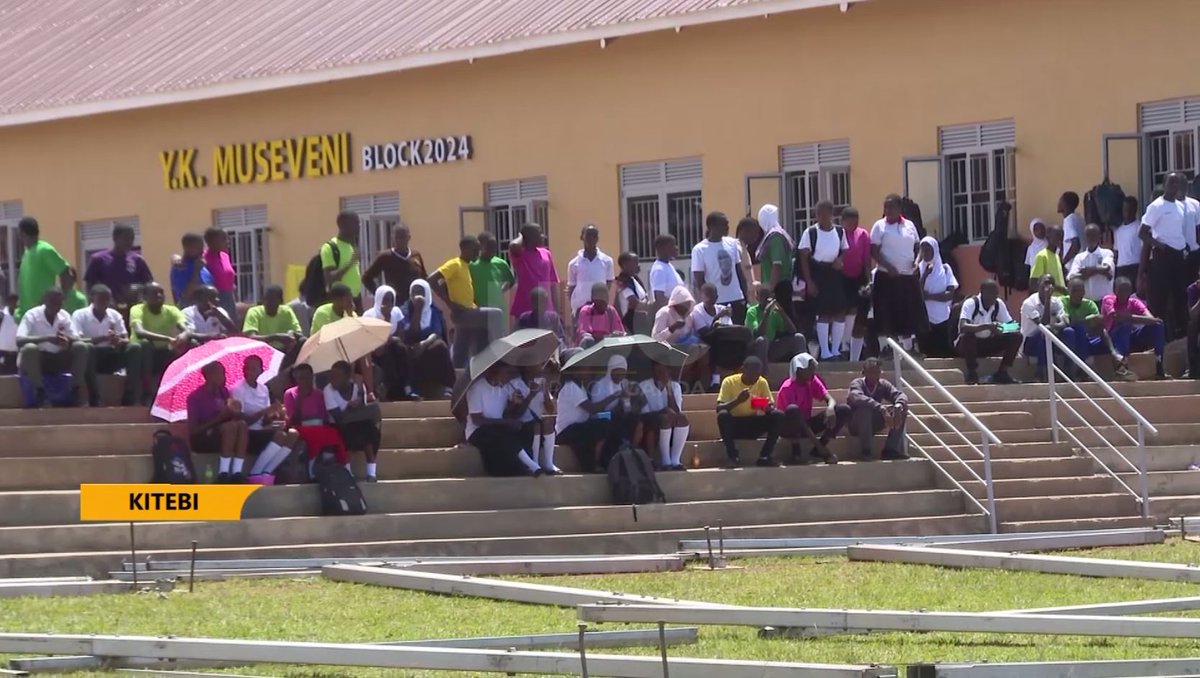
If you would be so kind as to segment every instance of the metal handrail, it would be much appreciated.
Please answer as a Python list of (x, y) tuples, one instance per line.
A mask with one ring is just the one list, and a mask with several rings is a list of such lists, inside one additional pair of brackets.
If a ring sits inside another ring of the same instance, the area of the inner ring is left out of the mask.
[(926, 398), (917, 390), (917, 386), (911, 383), (909, 380), (901, 378), (900, 388), (906, 388), (924, 405), (930, 408), (931, 412), (949, 428), (951, 433), (957, 434), (960, 439), (978, 455), (982, 458), (983, 454), (977, 446), (936, 408), (933, 403)]
[[(1086, 427), (1091, 431), (1110, 449), (1123, 461), (1136, 472), (1139, 468), (1131, 461), (1117, 448), (1093, 425), (1064, 397), (1056, 393), (1055, 397)], [(1102, 410), (1097, 403), (1085, 395), (1086, 399), (1094, 406), (1136, 446), (1138, 440), (1123, 429), (1125, 428), (1117, 423)], [(1081, 390), (1065, 373), (1054, 365), (1055, 372), (1064, 379)], [(1063, 426), (1061, 430), (1071, 436), (1069, 429)], [(1088, 448), (1089, 455), (1095, 457)], [(1103, 462), (1096, 458), (1099, 463), (1104, 466)], [(1077, 439), (1072, 435), (1072, 439)]]
[[(1126, 483), (1098, 457), (1088, 449), (1086, 445), (1073, 433), (1068, 429), (1064, 428), (1063, 431), (1077, 446), (1084, 449), (1093, 460), (1109, 475), (1137, 500), (1140, 505), (1144, 503), (1139, 493), (1135, 491)], [(1133, 467), (1137, 470), (1136, 466)]]
[[(1102, 408), (1096, 400), (1080, 387), (1079, 384), (1072, 380), (1055, 364), (1054, 368), (1057, 375), (1061, 375), (1065, 382), (1071, 386), (1080, 394), (1082, 398), (1089, 401), (1096, 409), (1110, 424), (1118, 429), (1132, 444), (1136, 445), (1137, 441), (1135, 437), (1125, 430), (1125, 425), (1118, 423), (1107, 411)], [(1087, 421), (1072, 407), (1070, 407), (1065, 398), (1058, 393), (1059, 400), (1062, 400), (1081, 421)]]
[[(894, 339), (888, 338), (885, 343), (893, 350), (895, 375), (897, 388), (907, 386), (951, 431), (959, 436), (983, 459), (984, 473), (982, 478), (944, 440), (916, 415), (910, 412), (912, 420), (920, 426), (978, 481), (982, 483), (986, 494), (986, 507), (944, 468), (941, 461), (935, 459), (922, 445), (916, 445), (921, 454), (932, 462), (941, 473), (950, 479), (952, 484), (986, 515), (991, 533), (998, 533), (998, 520), (996, 512), (994, 486), (991, 465), (990, 444), (1001, 445), (1000, 439), (939, 382)], [(960, 429), (951, 422), (902, 376), (902, 366), (904, 362), (908, 364), (954, 408), (970, 422), (981, 435), (982, 450), (975, 446)], [(905, 443), (909, 443), (912, 436), (906, 433)]]

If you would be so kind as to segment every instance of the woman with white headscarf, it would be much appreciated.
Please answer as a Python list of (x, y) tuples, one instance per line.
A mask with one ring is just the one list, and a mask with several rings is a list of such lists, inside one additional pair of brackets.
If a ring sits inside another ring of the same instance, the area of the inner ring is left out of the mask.
[(396, 332), (405, 350), (408, 368), (408, 384), (414, 394), (435, 392), (442, 399), (449, 399), (456, 378), (445, 333), (445, 324), (441, 311), (433, 305), (433, 298), (430, 284), (425, 279), (416, 279), (410, 286), (409, 300), (399, 307), (399, 316)]
[(920, 241), (917, 265), (924, 303), (929, 322), (929, 329), (920, 339), (921, 352), (930, 357), (954, 357), (950, 318), (952, 304), (959, 284), (949, 265), (943, 262), (938, 241), (933, 236), (927, 236)]
[(711, 371), (708, 346), (701, 340), (696, 330), (693, 312), (695, 300), (690, 291), (684, 285), (678, 285), (670, 293), (668, 303), (656, 312), (651, 336), (689, 354), (683, 380), (692, 383), (699, 383), (701, 388), (707, 386)]
[(393, 336), (382, 346), (372, 353), (372, 360), (377, 369), (375, 373), (383, 380), (383, 390), (388, 401), (407, 400), (415, 398), (409, 385), (407, 352), (402, 339), (396, 335), (402, 315), (395, 303), (396, 296), (394, 288), (387, 285), (381, 285), (375, 291), (373, 308), (367, 310), (362, 316), (391, 322), (391, 332)]
[(793, 284), (795, 244), (790, 233), (780, 222), (779, 208), (772, 204), (763, 204), (758, 213), (758, 224), (765, 233), (758, 246), (756, 256), (761, 266), (761, 284), (771, 290), (781, 309), (795, 322), (797, 319), (793, 305)]
[(610, 356), (607, 362), (605, 375), (596, 380), (589, 389), (589, 399), (596, 408), (592, 413), (592, 417), (607, 418), (611, 423), (597, 464), (604, 468), (617, 451), (618, 447), (623, 440), (640, 440), (642, 431), (641, 421), (637, 415), (631, 395), (637, 393), (635, 386), (627, 381), (628, 369), (627, 359), (615, 354)]
[(1025, 267), (1032, 268), (1036, 255), (1047, 247), (1046, 232), (1046, 224), (1041, 218), (1034, 218), (1030, 224), (1030, 230), (1032, 239), (1027, 248), (1025, 259)]

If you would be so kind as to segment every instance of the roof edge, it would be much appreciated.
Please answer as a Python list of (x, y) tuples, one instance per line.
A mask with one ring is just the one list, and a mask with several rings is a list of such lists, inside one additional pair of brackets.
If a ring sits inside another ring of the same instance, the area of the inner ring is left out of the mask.
[(628, 23), (507, 40), (494, 44), (405, 56), (391, 60), (298, 73), (245, 79), (196, 88), (97, 101), (0, 115), (0, 127), (9, 127), (221, 98), (352, 79), (549, 48), (743, 19), (778, 13), (837, 6), (844, 12), (852, 5), (867, 0), (763, 0), (751, 4), (700, 11), (693, 14), (634, 21)]

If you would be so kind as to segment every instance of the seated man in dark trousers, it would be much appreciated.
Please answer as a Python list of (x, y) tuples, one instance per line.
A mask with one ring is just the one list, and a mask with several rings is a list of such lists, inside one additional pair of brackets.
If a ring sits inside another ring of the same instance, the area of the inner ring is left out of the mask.
[(118, 310), (112, 306), (113, 296), (109, 286), (97, 283), (91, 290), (91, 304), (74, 312), (72, 316), (72, 324), (81, 342), (87, 342), (91, 347), (89, 366), (85, 374), (91, 406), (99, 405), (99, 392), (96, 379), (96, 374), (113, 374), (123, 369), (125, 373), (124, 391), (121, 404), (125, 406), (140, 405), (144, 398), (141, 374), (143, 366), (142, 345), (129, 342), (129, 337), (124, 320)]
[(1002, 356), (1001, 365), (991, 378), (991, 383), (1002, 384), (1015, 383), (1008, 371), (1012, 365), (1022, 344), (1021, 334), (1017, 331), (1004, 331), (1002, 326), (1014, 322), (1004, 302), (999, 299), (999, 287), (995, 280), (989, 279), (981, 282), (979, 294), (965, 300), (961, 307), (956, 344), (956, 350), (966, 363), (966, 384), (979, 384), (978, 367), (978, 357)]
[(851, 429), (859, 439), (861, 458), (868, 459), (872, 456), (871, 445), (873, 436), (877, 433), (886, 431), (886, 437), (881, 456), (885, 460), (900, 460), (909, 458), (904, 450), (905, 428), (909, 402), (903, 392), (886, 380), (881, 378), (882, 368), (879, 359), (872, 358), (865, 361), (863, 375), (852, 381), (849, 388), (848, 403), (851, 409), (850, 420)]
[(226, 381), (225, 369), (220, 363), (214, 361), (201, 368), (205, 383), (190, 394), (187, 401), (189, 443), (194, 453), (216, 453), (220, 455), (217, 481), (239, 483), (244, 481), (243, 466), (248, 445), (248, 426), (242, 415), (242, 403), (232, 399), (225, 385)]
[(744, 360), (741, 372), (732, 374), (723, 380), (718, 396), (717, 411), (718, 427), (729, 459), (723, 468), (740, 468), (742, 464), (735, 440), (755, 440), (766, 436), (757, 464), (761, 466), (778, 466), (773, 457), (773, 450), (779, 436), (783, 415), (775, 407), (770, 387), (763, 375), (763, 364), (757, 357), (751, 356)]
[(70, 371), (74, 404), (90, 401), (91, 396), (87, 393), (85, 375), (89, 363), (90, 345), (79, 341), (68, 313), (63, 308), (64, 294), (58, 287), (51, 287), (43, 294), (42, 304), (29, 309), (24, 313), (17, 329), (18, 369), (34, 388), (34, 408), (46, 405), (47, 397), (43, 374), (60, 375)]
[(159, 381), (168, 364), (191, 347), (190, 328), (182, 312), (174, 306), (165, 304), (165, 290), (157, 283), (150, 283), (143, 288), (144, 302), (133, 306), (130, 310), (130, 328), (132, 340), (142, 345), (143, 375), (147, 397), (152, 399), (157, 390)]
[[(801, 454), (800, 440), (806, 438), (813, 442), (812, 456), (823, 459), (827, 464), (836, 464), (839, 458), (826, 447), (835, 438), (849, 418), (850, 408), (846, 405), (839, 405), (816, 373), (817, 361), (813, 355), (802, 353), (792, 359), (789, 366), (790, 377), (782, 383), (778, 396), (778, 406), (784, 415), (781, 436), (791, 441), (793, 463), (806, 464), (809, 460)], [(814, 414), (814, 404), (820, 402), (825, 406), (820, 412)]]

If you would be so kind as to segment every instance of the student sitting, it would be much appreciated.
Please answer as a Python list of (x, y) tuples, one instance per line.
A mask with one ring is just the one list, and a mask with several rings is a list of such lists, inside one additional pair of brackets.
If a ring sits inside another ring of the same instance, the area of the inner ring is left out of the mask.
[(372, 352), (372, 359), (382, 379), (387, 401), (405, 400), (420, 400), (419, 396), (415, 396), (410, 386), (408, 372), (410, 367), (405, 343), (399, 329), (403, 314), (395, 304), (396, 294), (394, 289), (387, 285), (379, 285), (374, 293), (374, 304), (372, 308), (365, 311), (363, 316), (390, 322), (392, 336), (381, 346)]
[(882, 369), (880, 361), (872, 358), (865, 362), (862, 375), (851, 382), (847, 401), (850, 408), (850, 427), (860, 441), (860, 455), (864, 460), (872, 457), (871, 443), (874, 434), (883, 431), (888, 432), (880, 458), (886, 460), (901, 460), (910, 458), (904, 450), (905, 427), (908, 410), (907, 398), (899, 389), (881, 377)]
[(608, 284), (604, 282), (595, 282), (591, 289), (591, 301), (580, 308), (576, 325), (577, 346), (586, 349), (608, 336), (621, 336), (625, 334), (625, 327), (617, 310), (608, 303)]
[(42, 296), (42, 305), (27, 309), (17, 327), (18, 369), (34, 388), (34, 408), (46, 405), (47, 398), (43, 374), (60, 375), (70, 371), (72, 386), (72, 401), (76, 404), (80, 402), (89, 403), (95, 398), (89, 391), (86, 376), (90, 359), (90, 345), (80, 341), (69, 315), (62, 307), (64, 298), (61, 289), (51, 286)]
[(995, 384), (1009, 384), (1014, 383), (1009, 371), (1022, 345), (1022, 335), (1018, 332), (1004, 331), (1004, 326), (1012, 324), (1013, 320), (1004, 302), (999, 299), (999, 287), (994, 279), (985, 279), (980, 286), (980, 293), (965, 300), (961, 306), (958, 327), (958, 337), (954, 347), (966, 363), (966, 384), (979, 384), (978, 357), (1002, 356), (1001, 364), (990, 381)]
[(625, 440), (640, 440), (642, 436), (642, 427), (637, 415), (639, 409), (629, 396), (637, 391), (627, 380), (628, 366), (626, 359), (619, 355), (611, 355), (608, 360), (605, 375), (595, 381), (589, 388), (589, 399), (598, 407), (592, 414), (601, 418), (609, 418), (611, 423), (598, 463), (600, 467), (607, 467), (608, 463), (616, 453), (621, 442)]
[(586, 473), (596, 472), (598, 463), (604, 458), (604, 447), (613, 424), (611, 417), (594, 416), (605, 410), (622, 395), (618, 392), (596, 402), (589, 399), (587, 389), (573, 376), (563, 372), (557, 400), (557, 412), (555, 422), (555, 430), (558, 441), (570, 447), (578, 460), (582, 471)]
[(256, 355), (249, 355), (243, 362), (244, 379), (238, 382), (231, 391), (231, 397), (240, 403), (241, 417), (248, 427), (246, 454), (257, 456), (248, 474), (248, 481), (273, 485), (273, 477), (265, 483), (263, 475), (272, 476), (275, 470), (290, 454), (298, 439), (297, 434), (286, 427), (286, 415), (279, 401), (273, 401), (267, 385), (258, 381), (264, 371), (261, 358)]
[(217, 483), (240, 483), (244, 481), (243, 468), (248, 445), (248, 427), (242, 416), (242, 405), (239, 401), (232, 399), (225, 385), (226, 377), (224, 365), (216, 361), (206, 364), (202, 369), (204, 383), (187, 397), (187, 420), (190, 445), (193, 453), (216, 453), (220, 455)]
[(165, 291), (158, 283), (148, 283), (142, 290), (145, 301), (130, 308), (130, 327), (133, 342), (142, 344), (144, 391), (150, 399), (156, 393), (159, 381), (166, 368), (173, 360), (191, 347), (190, 327), (184, 314), (176, 307), (165, 304)]
[(628, 332), (639, 334), (648, 334), (653, 318), (652, 299), (638, 276), (639, 262), (637, 255), (632, 252), (624, 252), (618, 256), (619, 271), (615, 279), (616, 295), (616, 304), (624, 326)]
[(519, 404), (513, 408), (520, 411), (521, 435), (526, 449), (531, 451), (531, 456), (546, 475), (561, 475), (562, 471), (555, 465), (553, 460), (556, 434), (553, 425), (544, 415), (554, 410), (554, 396), (547, 389), (544, 373), (546, 368), (542, 366), (527, 366), (521, 368), (516, 376), (508, 383), (513, 394), (510, 398)]
[(120, 370), (125, 370), (124, 391), (121, 404), (125, 406), (140, 405), (144, 398), (141, 372), (143, 367), (142, 345), (130, 342), (124, 320), (119, 312), (112, 306), (112, 291), (104, 284), (96, 284), (91, 291), (91, 305), (76, 311), (72, 314), (72, 324), (79, 341), (90, 344), (89, 363), (85, 376), (91, 406), (99, 405), (99, 392), (96, 374), (113, 374)]
[(270, 285), (264, 290), (262, 304), (251, 307), (246, 312), (242, 330), (246, 336), (258, 339), (283, 352), (285, 357), (281, 367), (286, 368), (294, 363), (305, 338), (300, 322), (292, 308), (283, 304), (283, 288), (278, 285)]
[(1132, 282), (1126, 278), (1117, 278), (1114, 287), (1114, 293), (1103, 298), (1101, 305), (1101, 313), (1104, 326), (1110, 335), (1120, 365), (1127, 367), (1127, 359), (1131, 352), (1153, 349), (1156, 360), (1156, 376), (1161, 379), (1165, 378), (1163, 359), (1165, 347), (1165, 337), (1163, 321), (1152, 314), (1141, 300), (1134, 296)]
[[(1073, 277), (1068, 281), (1069, 296), (1062, 299), (1069, 325), (1074, 331), (1075, 344), (1070, 347), (1076, 355), (1085, 361), (1090, 357), (1107, 353), (1113, 357), (1116, 376), (1125, 380), (1136, 379), (1122, 361), (1122, 356), (1116, 351), (1108, 331), (1104, 328), (1099, 308), (1095, 302), (1085, 296), (1086, 285), (1081, 277)], [(1086, 250), (1075, 257), (1076, 262), (1088, 255)]]
[(668, 303), (656, 312), (652, 331), (652, 337), (688, 354), (681, 380), (690, 385), (698, 385), (703, 388), (709, 385), (712, 372), (708, 346), (704, 344), (695, 331), (692, 312), (694, 305), (694, 299), (686, 287), (680, 285), (671, 291)]
[(332, 365), (329, 382), (324, 389), (325, 408), (340, 434), (347, 450), (363, 450), (366, 460), (366, 482), (377, 482), (376, 461), (381, 442), (381, 423), (379, 407), (370, 394), (365, 390), (360, 377), (355, 377), (350, 362), (338, 361)]
[(317, 307), (312, 314), (310, 335), (315, 335), (324, 326), (339, 319), (346, 317), (356, 317), (353, 295), (349, 287), (343, 283), (334, 283), (330, 288), (328, 302)]
[(1021, 305), (1021, 333), (1024, 338), (1023, 353), (1037, 360), (1037, 374), (1039, 379), (1046, 379), (1047, 372), (1046, 340), (1039, 330), (1038, 326), (1045, 326), (1060, 337), (1069, 346), (1075, 345), (1075, 331), (1067, 324), (1067, 318), (1061, 299), (1055, 295), (1056, 284), (1052, 275), (1048, 274), (1042, 276), (1034, 292)]
[(754, 336), (752, 349), (762, 363), (787, 361), (793, 356), (805, 350), (807, 342), (803, 334), (799, 333), (790, 317), (779, 308), (777, 301), (771, 297), (771, 291), (765, 287), (760, 287), (757, 292), (758, 303), (747, 310), (746, 317), (746, 327)]
[(411, 282), (408, 300), (399, 308), (400, 314), (398, 330), (405, 351), (404, 360), (409, 398), (416, 401), (422, 393), (438, 393), (442, 399), (449, 399), (456, 376), (446, 335), (445, 324), (441, 310), (434, 305), (431, 287), (427, 281), (420, 279)]
[(949, 265), (943, 262), (938, 241), (933, 236), (927, 236), (920, 242), (918, 256), (918, 274), (920, 278), (924, 303), (930, 326), (920, 338), (921, 352), (930, 357), (941, 358), (952, 356), (950, 319), (952, 302), (959, 285)]
[(656, 436), (660, 455), (659, 471), (686, 471), (682, 461), (682, 455), (690, 429), (689, 421), (682, 410), (682, 389), (680, 383), (672, 379), (669, 367), (656, 362), (653, 366), (653, 376), (639, 383), (638, 388), (644, 401), (641, 418), (645, 431), (643, 449), (653, 449), (652, 438)]
[(468, 412), (465, 430), (467, 441), (479, 450), (487, 473), (492, 476), (518, 476), (527, 475), (539, 478), (545, 472), (529, 455), (520, 436), (521, 420), (509, 412), (511, 391), (509, 387), (511, 367), (498, 363), (490, 368), (467, 389), (466, 396)]
[[(783, 382), (778, 394), (778, 406), (784, 415), (780, 436), (791, 441), (793, 463), (807, 464), (809, 459), (802, 454), (800, 442), (804, 438), (812, 442), (813, 446), (810, 456), (822, 459), (827, 464), (838, 464), (838, 457), (828, 449), (828, 445), (838, 434), (849, 418), (850, 408), (845, 405), (839, 405), (816, 373), (817, 359), (808, 353), (800, 353), (791, 360), (789, 367), (790, 377)], [(824, 403), (824, 410), (814, 415), (814, 406), (816, 402)]]
[(301, 363), (292, 367), (291, 376), (296, 385), (285, 391), (283, 400), (289, 426), (294, 429), (306, 445), (308, 458), (308, 475), (312, 479), (314, 462), (323, 451), (328, 448), (332, 450), (338, 463), (343, 465), (348, 472), (352, 472), (349, 460), (349, 456), (339, 430), (331, 425), (327, 411), (323, 394), (314, 384), (314, 374), (311, 366)]
[(769, 384), (762, 374), (764, 365), (757, 357), (751, 356), (744, 359), (741, 372), (730, 375), (722, 381), (717, 404), (717, 418), (719, 431), (726, 450), (727, 461), (722, 468), (740, 468), (742, 464), (735, 440), (754, 440), (766, 436), (757, 462), (758, 466), (774, 467), (779, 465), (773, 458), (773, 451), (779, 435), (782, 415), (775, 407)]
[(182, 311), (188, 324), (192, 329), (190, 336), (194, 344), (201, 344), (213, 340), (222, 339), (237, 334), (237, 329), (230, 316), (224, 309), (219, 306), (219, 294), (217, 289), (210, 285), (201, 286), (194, 294), (195, 303)]

